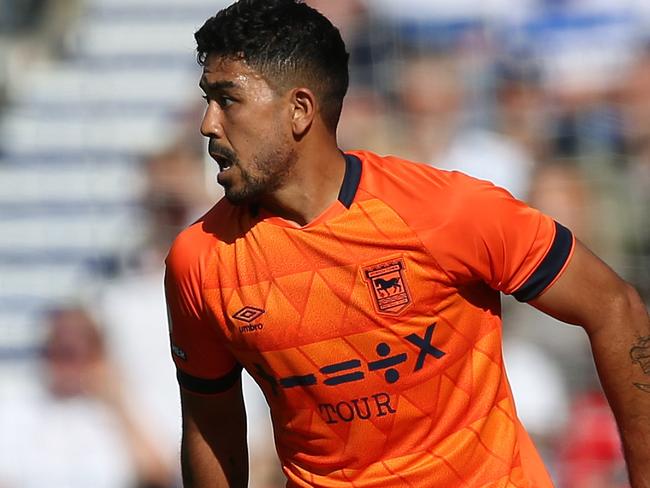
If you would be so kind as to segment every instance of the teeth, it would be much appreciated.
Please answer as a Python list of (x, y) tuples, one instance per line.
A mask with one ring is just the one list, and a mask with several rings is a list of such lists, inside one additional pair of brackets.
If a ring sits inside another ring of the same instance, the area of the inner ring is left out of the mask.
[(225, 159), (221, 159), (221, 158), (217, 160), (219, 167), (221, 171), (224, 171), (231, 167), (231, 162)]

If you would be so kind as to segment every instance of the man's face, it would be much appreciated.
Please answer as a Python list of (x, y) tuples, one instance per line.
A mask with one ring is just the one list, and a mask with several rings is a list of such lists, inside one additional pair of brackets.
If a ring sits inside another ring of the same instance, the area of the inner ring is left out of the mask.
[(286, 97), (275, 92), (259, 73), (247, 66), (246, 62), (212, 56), (206, 60), (200, 84), (206, 95), (207, 107), (201, 126), (201, 133), (209, 139), (209, 153), (219, 165), (218, 182), (225, 188), (225, 194), (229, 201), (235, 204), (255, 202), (281, 188), (285, 183), (297, 159), (292, 133), (290, 105)]

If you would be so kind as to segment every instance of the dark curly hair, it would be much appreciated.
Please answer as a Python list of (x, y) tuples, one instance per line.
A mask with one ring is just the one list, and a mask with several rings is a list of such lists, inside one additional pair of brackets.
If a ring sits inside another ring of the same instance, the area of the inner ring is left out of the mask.
[(276, 92), (283, 92), (293, 87), (304, 86), (313, 90), (321, 105), (321, 115), (325, 124), (333, 132), (336, 128), (349, 82), (348, 65), (349, 54), (337, 28), (321, 13), (298, 0), (240, 0), (207, 20), (195, 34), (199, 64), (204, 65), (209, 55), (245, 61), (251, 68), (259, 72)]

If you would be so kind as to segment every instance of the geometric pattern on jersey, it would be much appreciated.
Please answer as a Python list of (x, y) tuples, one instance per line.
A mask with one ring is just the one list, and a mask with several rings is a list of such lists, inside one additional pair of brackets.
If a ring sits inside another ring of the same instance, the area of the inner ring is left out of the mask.
[[(558, 277), (569, 259), (573, 240), (568, 231), (489, 184), (461, 175), (363, 152), (348, 155), (341, 194), (351, 195), (350, 201), (338, 202), (308, 226), (300, 227), (274, 216), (221, 202), (212, 211), (180, 236), (169, 255), (166, 285), (171, 314), (173, 347), (183, 351), (185, 359), (174, 355), (182, 387), (192, 390), (192, 379), (224, 386), (243, 365), (258, 382), (270, 405), (278, 451), (289, 486), (330, 487), (423, 486), (548, 487), (552, 484), (517, 417), (502, 361), (499, 290), (533, 299)], [(350, 192), (351, 174), (358, 178)]]

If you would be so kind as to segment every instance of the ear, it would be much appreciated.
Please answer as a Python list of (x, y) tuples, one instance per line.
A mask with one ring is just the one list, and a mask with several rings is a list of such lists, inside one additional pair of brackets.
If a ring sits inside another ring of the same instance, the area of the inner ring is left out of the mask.
[(291, 94), (291, 105), (292, 115), (291, 122), (294, 136), (299, 139), (305, 135), (311, 126), (316, 115), (316, 98), (313, 92), (307, 88), (295, 88)]

